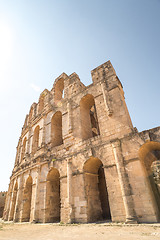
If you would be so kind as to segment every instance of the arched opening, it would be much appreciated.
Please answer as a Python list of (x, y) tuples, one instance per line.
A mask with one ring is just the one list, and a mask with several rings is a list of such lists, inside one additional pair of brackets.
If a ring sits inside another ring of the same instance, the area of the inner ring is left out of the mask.
[(51, 120), (51, 140), (53, 148), (55, 146), (57, 146), (63, 144), (62, 131), (62, 114), (59, 110), (58, 112), (56, 112), (53, 116)]
[(146, 172), (146, 176), (148, 179), (149, 180), (152, 191), (157, 207), (157, 214), (159, 221), (160, 219), (160, 143), (158, 142), (151, 141), (142, 145), (142, 146), (139, 151), (139, 155), (143, 165), (144, 165)]
[(34, 131), (33, 138), (32, 149), (32, 153), (35, 153), (37, 151), (39, 144), (39, 132), (40, 128), (41, 127), (37, 126)]
[(62, 78), (58, 80), (55, 85), (54, 98), (56, 105), (64, 96), (64, 79)]
[(102, 162), (97, 158), (92, 157), (84, 163), (84, 175), (85, 187), (87, 202), (88, 206), (87, 207), (87, 214), (88, 222), (93, 222), (106, 219), (107, 220), (111, 220), (110, 207), (109, 205), (108, 194), (103, 166)]
[(151, 168), (153, 177), (157, 190), (160, 196), (160, 160), (156, 160), (152, 163)]
[(80, 104), (81, 123), (81, 127), (82, 139), (87, 139), (96, 136), (100, 134), (99, 129), (98, 121), (97, 116), (95, 103), (94, 99), (92, 95), (88, 94), (81, 99)]
[(21, 162), (23, 160), (26, 150), (26, 146), (27, 138), (25, 137), (23, 141), (22, 149), (21, 156)]
[(11, 208), (9, 220), (12, 221), (14, 216), (16, 202), (17, 196), (18, 187), (18, 183), (16, 181), (14, 188), (12, 198)]
[(59, 222), (60, 220), (60, 175), (58, 170), (54, 168), (52, 168), (49, 172), (47, 176), (46, 196), (46, 207), (45, 218), (45, 222)]
[(32, 178), (33, 177), (29, 176), (26, 182), (25, 187), (23, 193), (23, 205), (22, 220), (20, 221), (25, 222), (29, 222), (30, 220), (31, 205), (32, 193)]

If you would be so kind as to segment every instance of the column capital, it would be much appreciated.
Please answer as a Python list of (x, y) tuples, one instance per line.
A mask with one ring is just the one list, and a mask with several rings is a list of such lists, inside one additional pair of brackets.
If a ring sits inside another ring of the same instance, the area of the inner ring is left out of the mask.
[(41, 172), (40, 171), (41, 166), (37, 166), (37, 173)]
[(67, 163), (70, 164), (72, 163), (72, 158), (70, 157), (68, 158), (67, 159)]
[(113, 148), (117, 148), (121, 146), (121, 142), (120, 139), (116, 139), (112, 141), (111, 140), (111, 144)]

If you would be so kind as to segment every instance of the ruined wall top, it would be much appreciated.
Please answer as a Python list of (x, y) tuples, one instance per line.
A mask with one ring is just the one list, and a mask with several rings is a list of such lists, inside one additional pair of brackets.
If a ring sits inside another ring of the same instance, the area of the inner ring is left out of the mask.
[(105, 81), (108, 89), (114, 88), (117, 84), (121, 86), (122, 88), (122, 85), (118, 78), (114, 69), (110, 61), (107, 61), (107, 62), (99, 66), (91, 71), (91, 74), (93, 83), (88, 86), (86, 86), (81, 82), (79, 77), (75, 72), (68, 76), (66, 73), (63, 73), (58, 77), (55, 80), (52, 88), (51, 91), (45, 89), (40, 95), (38, 103), (35, 103), (35, 102), (31, 105), (29, 113), (26, 116), (24, 124), (22, 130), (22, 136), (26, 128), (30, 125), (32, 125), (32, 123), (36, 117), (41, 117), (39, 116), (44, 114), (42, 113), (47, 110), (47, 106), (52, 105), (52, 109), (54, 110), (56, 108), (60, 106), (60, 101), (67, 101), (77, 94), (81, 92), (87, 88)]

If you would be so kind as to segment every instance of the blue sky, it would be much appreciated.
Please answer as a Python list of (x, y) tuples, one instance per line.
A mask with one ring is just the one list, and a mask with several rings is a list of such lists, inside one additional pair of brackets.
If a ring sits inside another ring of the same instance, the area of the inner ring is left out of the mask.
[(55, 79), (63, 72), (70, 74), (75, 72), (79, 75), (82, 82), (86, 85), (91, 84), (91, 76), (90, 71), (110, 59), (124, 88), (127, 105), (134, 125), (140, 131), (147, 129), (153, 128), (160, 125), (159, 121), (160, 117), (159, 107), (160, 71), (160, 0), (51, 0), (0, 0), (0, 109), (0, 129), (1, 135), (0, 142), (1, 150), (0, 187), (0, 191), (7, 190), (10, 176), (13, 168), (18, 140), (20, 136), (25, 117), (29, 110), (32, 103), (37, 102), (40, 94), (46, 88), (51, 89)]

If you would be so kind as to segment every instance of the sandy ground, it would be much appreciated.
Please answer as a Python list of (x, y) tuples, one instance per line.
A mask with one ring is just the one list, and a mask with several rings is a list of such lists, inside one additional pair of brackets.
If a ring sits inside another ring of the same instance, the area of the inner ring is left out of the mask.
[(160, 224), (147, 224), (135, 225), (113, 224), (102, 223), (100, 224), (74, 224), (70, 225), (50, 224), (44, 224), (14, 223), (0, 223), (0, 240), (59, 240), (63, 240), (61, 239), (68, 240), (101, 240), (105, 239), (114, 240), (146, 240), (150, 239), (155, 240), (160, 240)]

